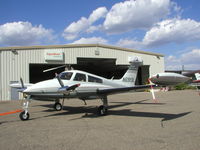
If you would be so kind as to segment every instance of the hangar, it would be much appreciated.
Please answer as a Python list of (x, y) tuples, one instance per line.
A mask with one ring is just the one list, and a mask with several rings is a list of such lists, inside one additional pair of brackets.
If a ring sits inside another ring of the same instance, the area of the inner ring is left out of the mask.
[(66, 68), (61, 68), (57, 70), (44, 73), (43, 74), (43, 70), (63, 65), (69, 65), (75, 69), (77, 69), (85, 71), (108, 78), (121, 78), (129, 66), (128, 57), (138, 56), (143, 59), (143, 66), (139, 67), (137, 82), (138, 85), (146, 83), (148, 77), (159, 72), (164, 72), (164, 56), (161, 54), (142, 51), (118, 47), (99, 44), (73, 44), (69, 45), (40, 46), (16, 47), (4, 47), (0, 48), (0, 100), (18, 99), (17, 92), (12, 90), (8, 84), (19, 82), (20, 77), (22, 77), (25, 83), (34, 83), (55, 77), (55, 73), (60, 73)]

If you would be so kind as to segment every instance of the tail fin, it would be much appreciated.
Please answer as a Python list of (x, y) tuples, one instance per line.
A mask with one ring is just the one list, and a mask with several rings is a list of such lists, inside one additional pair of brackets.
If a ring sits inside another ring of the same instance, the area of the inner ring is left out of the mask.
[(200, 73), (195, 73), (196, 80), (200, 80)]
[(135, 83), (138, 71), (139, 65), (140, 67), (143, 63), (143, 60), (139, 57), (129, 57), (129, 61), (130, 65), (127, 71), (124, 75), (120, 80), (125, 86), (131, 86), (135, 85)]

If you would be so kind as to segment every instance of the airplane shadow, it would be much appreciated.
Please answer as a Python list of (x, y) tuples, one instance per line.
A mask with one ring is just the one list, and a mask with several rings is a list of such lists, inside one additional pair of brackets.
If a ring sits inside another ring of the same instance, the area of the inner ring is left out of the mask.
[[(94, 116), (98, 117), (98, 115), (95, 115), (97, 114), (97, 110), (98, 106), (89, 106), (86, 105), (82, 106), (73, 106), (75, 107), (69, 106), (63, 106), (63, 111), (60, 113), (53, 114), (56, 115), (62, 115), (62, 113), (64, 113), (63, 115), (71, 114), (86, 113), (90, 113), (94, 114)], [(148, 105), (163, 105), (166, 103), (144, 103), (144, 102), (149, 100), (150, 99), (147, 99), (143, 100), (135, 102), (110, 102), (110, 104), (116, 104), (114, 105), (109, 105), (108, 108), (110, 112), (110, 109), (121, 107), (129, 105), (139, 104)], [(50, 108), (50, 109), (45, 110), (42, 112), (58, 112), (53, 109), (53, 104), (46, 104), (42, 105), (36, 105), (39, 106)], [(65, 109), (66, 111), (67, 112), (63, 112)]]
[[(134, 111), (131, 109), (112, 110), (112, 109), (135, 104), (150, 105), (163, 105), (166, 103), (149, 103), (145, 102), (145, 101), (149, 100), (147, 99), (136, 102), (109, 102), (115, 105), (110, 105), (108, 108), (109, 110), (107, 115), (120, 116), (139, 117), (156, 118), (160, 118), (161, 120), (161, 124), (162, 128), (163, 126), (162, 122), (165, 121), (176, 119), (182, 117), (191, 113), (192, 111), (175, 114), (169, 113), (148, 112), (144, 112)], [(75, 107), (67, 106), (63, 106), (63, 110), (64, 111), (53, 114), (45, 116), (42, 117), (46, 117), (59, 116), (65, 115), (78, 114), (84, 114), (81, 117), (72, 119), (70, 120), (75, 120), (83, 118), (90, 118), (105, 117), (97, 115), (97, 107), (91, 106)], [(55, 110), (51, 109), (46, 109), (48, 110), (44, 110), (44, 112), (55, 112)], [(54, 105), (42, 105), (40, 106), (47, 107), (51, 107)], [(33, 118), (36, 119), (38, 118)]]
[[(159, 118), (161, 119), (161, 125), (163, 128), (163, 121), (166, 121), (176, 119), (182, 117), (191, 113), (192, 111), (175, 114), (168, 113), (148, 112), (144, 112), (134, 111), (131, 109), (112, 110), (115, 108), (119, 108), (125, 106), (140, 104), (143, 105), (165, 105), (165, 103), (151, 103), (145, 102), (149, 100), (150, 99), (144, 99), (146, 100), (142, 100), (135, 102), (110, 102), (110, 104), (112, 105), (108, 106), (108, 114), (106, 115), (119, 116), (139, 117)], [(56, 113), (44, 116), (32, 118), (30, 118), (30, 120), (34, 120), (47, 117), (60, 116), (64, 115), (79, 114), (83, 114), (81, 117), (77, 118), (71, 119), (71, 121), (84, 118), (92, 118), (105, 117), (97, 115), (97, 106), (84, 106), (80, 107), (73, 106), (75, 107), (69, 106), (63, 106), (63, 110), (61, 111), (55, 111), (53, 108), (53, 104), (45, 104), (43, 105), (36, 105), (33, 107), (40, 106), (45, 107), (50, 109), (44, 110), (41, 112), (54, 112)], [(5, 123), (9, 123), (10, 121), (6, 122), (0, 122), (0, 125)]]

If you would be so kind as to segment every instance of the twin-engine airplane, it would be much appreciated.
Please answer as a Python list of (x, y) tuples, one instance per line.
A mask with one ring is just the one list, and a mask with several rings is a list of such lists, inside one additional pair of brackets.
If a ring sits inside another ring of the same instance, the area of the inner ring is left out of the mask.
[(181, 74), (175, 73), (170, 73), (167, 72), (163, 73), (159, 73), (150, 77), (150, 81), (154, 83), (155, 84), (156, 84), (164, 86), (170, 86), (168, 85), (172, 86), (177, 84), (186, 82), (190, 80), (190, 78)]
[[(28, 87), (25, 87), (23, 82), (21, 78), (21, 92), (26, 96), (26, 100), (23, 107), (24, 111), (19, 114), (21, 120), (28, 120), (29, 118), (28, 106), (31, 99), (38, 100), (55, 100), (54, 108), (58, 111), (62, 110), (62, 104), (60, 103), (60, 99), (69, 98), (78, 98), (83, 101), (91, 99), (101, 99), (104, 104), (98, 107), (98, 115), (106, 115), (108, 108), (108, 103), (107, 96), (113, 94), (125, 92), (130, 91), (136, 91), (148, 89), (153, 85), (135, 85), (136, 78), (139, 66), (143, 63), (142, 59), (138, 57), (134, 57), (129, 61), (130, 65), (127, 71), (122, 78), (118, 80), (112, 79), (108, 79), (95, 75), (82, 71), (77, 70), (73, 70), (65, 71), (56, 76), (56, 78), (39, 82)], [(18, 86), (13, 84), (11, 87), (16, 87)]]
[[(163, 73), (159, 73), (150, 77), (151, 82), (153, 82), (155, 84), (166, 86), (172, 85), (176, 85), (177, 84), (186, 82), (190, 80), (190, 82), (189, 82), (191, 85), (198, 86), (200, 85), (200, 72), (199, 70), (197, 71), (182, 74), (174, 73), (167, 73), (169, 72)], [(192, 80), (193, 75), (196, 78)]]

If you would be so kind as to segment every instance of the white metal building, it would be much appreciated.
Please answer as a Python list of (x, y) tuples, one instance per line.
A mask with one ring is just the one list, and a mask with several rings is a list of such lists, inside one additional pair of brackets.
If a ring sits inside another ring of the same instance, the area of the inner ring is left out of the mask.
[(41, 72), (46, 69), (59, 66), (65, 64), (69, 64), (75, 69), (83, 70), (92, 73), (109, 78), (115, 77), (116, 78), (120, 78), (126, 70), (129, 64), (128, 58), (134, 56), (140, 56), (143, 60), (143, 66), (139, 68), (137, 83), (143, 85), (148, 77), (159, 72), (164, 72), (164, 56), (161, 54), (153, 53), (142, 51), (111, 46), (98, 44), (83, 44), (75, 45), (70, 45), (43, 46), (17, 47), (4, 47), (0, 48), (0, 100), (8, 100), (15, 99), (9, 85), (10, 83), (14, 83), (19, 81), (20, 77), (22, 77), (25, 83), (36, 83), (36, 82), (55, 77), (55, 72), (59, 73), (64, 70), (64, 68), (54, 71), (46, 73)]

